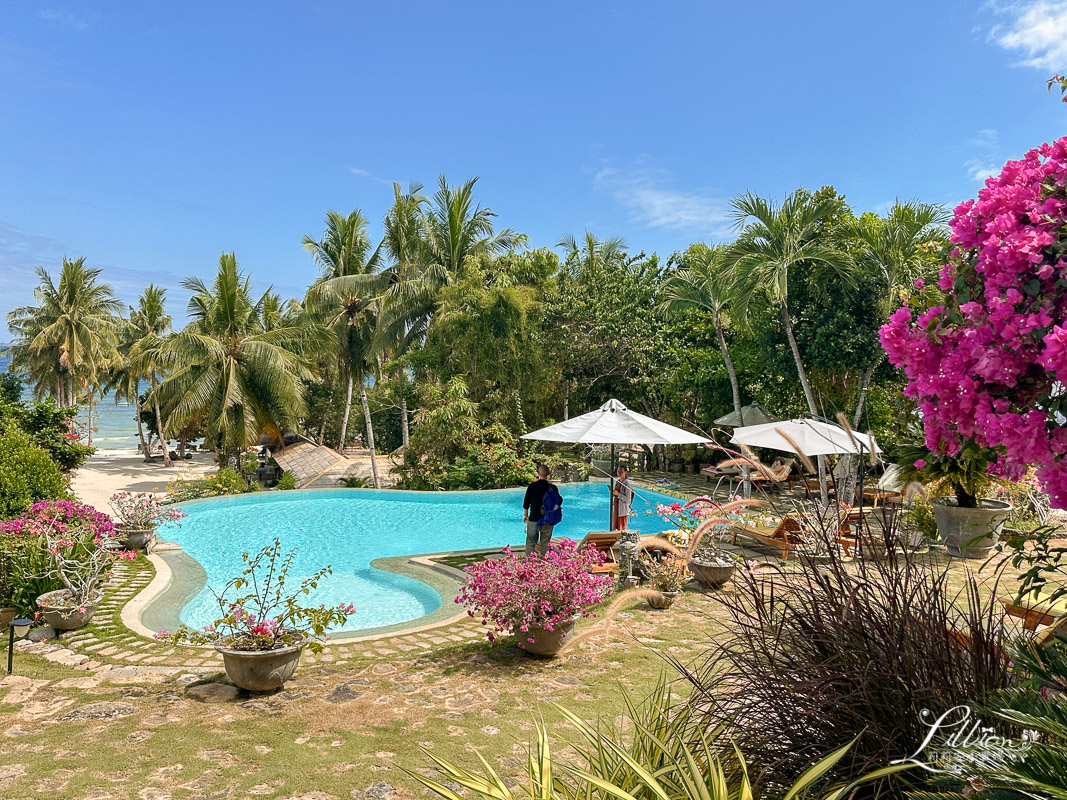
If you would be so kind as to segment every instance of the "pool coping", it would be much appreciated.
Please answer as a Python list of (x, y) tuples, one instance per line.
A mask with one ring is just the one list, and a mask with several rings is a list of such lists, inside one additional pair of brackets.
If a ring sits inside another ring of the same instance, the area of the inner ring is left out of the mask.
[[(176, 630), (180, 625), (180, 611), (203, 587), (207, 577), (202, 566), (176, 543), (163, 542), (146, 556), (156, 571), (151, 582), (124, 605), (121, 614), (122, 624), (133, 633), (152, 639), (159, 630)], [(465, 572), (434, 560), (440, 558), (498, 552), (503, 548), (491, 547), (374, 559), (370, 565), (375, 568), (416, 579), (434, 589), (441, 597), (441, 605), (429, 614), (391, 625), (353, 631), (330, 633), (329, 642), (353, 643), (421, 632), (453, 624), (469, 616), (464, 610), (452, 614), (456, 596), (466, 581)], [(152, 625), (146, 624), (145, 615), (156, 615)]]

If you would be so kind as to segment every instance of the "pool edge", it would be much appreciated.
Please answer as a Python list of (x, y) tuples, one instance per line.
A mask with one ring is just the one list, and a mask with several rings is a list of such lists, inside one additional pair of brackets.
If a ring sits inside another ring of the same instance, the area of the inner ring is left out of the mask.
[[(176, 630), (180, 625), (180, 611), (202, 588), (206, 574), (199, 562), (174, 543), (167, 543), (166, 549), (160, 549), (147, 556), (157, 572), (153, 580), (124, 606), (121, 615), (122, 624), (133, 633), (151, 639), (160, 630)], [(350, 643), (368, 641), (419, 632), (449, 625), (467, 617), (466, 612), (452, 613), (455, 598), (467, 578), (462, 571), (433, 560), (438, 558), (496, 552), (499, 548), (476, 549), (380, 558), (371, 562), (371, 567), (416, 579), (434, 589), (441, 597), (441, 605), (430, 613), (401, 623), (354, 631), (344, 631), (330, 634), (328, 641)], [(157, 615), (150, 625), (145, 620), (145, 614)], [(194, 592), (190, 586), (197, 584)]]

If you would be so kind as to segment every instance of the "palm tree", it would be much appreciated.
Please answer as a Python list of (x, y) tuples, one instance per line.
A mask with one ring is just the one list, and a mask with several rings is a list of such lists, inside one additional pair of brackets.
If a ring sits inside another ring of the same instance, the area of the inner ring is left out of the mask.
[[(930, 272), (933, 258), (949, 240), (945, 226), (950, 218), (949, 213), (940, 206), (915, 202), (901, 203), (897, 201), (884, 218), (862, 218), (856, 221), (853, 231), (859, 243), (859, 250), (855, 257), (857, 264), (863, 271), (877, 280), (881, 297), (879, 312), (882, 319), (886, 320), (893, 309), (893, 302), (898, 290)], [(871, 377), (886, 355), (879, 347), (876, 359), (868, 365), (861, 378), (858, 397), (852, 423), (854, 428), (859, 428)]]
[(240, 272), (234, 253), (225, 253), (219, 258), (218, 272), (210, 287), (197, 277), (184, 280), (182, 286), (193, 292), (188, 308), (190, 323), (181, 331), (164, 338), (159, 347), (158, 365), (170, 372), (157, 388), (167, 433), (175, 433), (190, 424), (199, 424), (208, 440), (215, 442), (229, 458), (239, 453), (242, 448), (257, 442), (261, 433), (279, 438), (284, 430), (295, 428), (300, 417), (306, 412), (303, 381), (313, 378), (311, 360), (328, 345), (327, 333), (315, 324), (285, 324), (267, 330), (262, 315), (266, 300), (252, 301), (249, 279)]
[(43, 267), (36, 270), (41, 283), (33, 292), (38, 305), (18, 308), (8, 314), (8, 324), (17, 339), (11, 349), (13, 366), (27, 373), (38, 399), (52, 393), (63, 407), (76, 404), (79, 389), (84, 390), (96, 385), (116, 358), (115, 339), (115, 321), (121, 310), (121, 304), (115, 297), (110, 286), (98, 282), (100, 269), (86, 267), (84, 256), (73, 260), (63, 258), (58, 285)]
[(741, 398), (737, 374), (726, 341), (724, 331), (724, 316), (730, 304), (731, 278), (727, 246), (713, 246), (697, 243), (690, 246), (680, 258), (681, 267), (665, 281), (662, 290), (664, 299), (659, 307), (660, 312), (666, 314), (679, 311), (698, 310), (711, 315), (719, 346), (730, 380), (734, 410), (743, 424)]
[(631, 260), (627, 251), (626, 241), (621, 237), (611, 237), (601, 240), (588, 230), (584, 234), (581, 246), (572, 234), (566, 235), (555, 245), (566, 250), (561, 275), (572, 278), (577, 278), (582, 270), (614, 264), (624, 264)]
[(380, 247), (372, 249), (367, 230), (367, 220), (358, 209), (346, 216), (332, 210), (327, 213), (325, 235), (318, 241), (305, 235), (303, 245), (320, 267), (321, 277), (308, 291), (305, 306), (312, 319), (331, 332), (340, 373), (347, 382), (346, 404), (341, 427), (341, 448), (345, 445), (354, 382), (358, 378), (367, 431), (367, 444), (370, 451), (372, 474), (376, 489), (381, 487), (376, 458), (372, 421), (366, 387), (367, 378), (374, 372), (378, 318), (379, 297), (391, 281), (390, 275), (381, 271)]
[[(809, 412), (818, 415), (816, 400), (795, 337), (789, 302), (790, 275), (797, 271), (816, 271), (822, 279), (837, 279), (839, 287), (849, 288), (854, 284), (851, 273), (852, 263), (847, 253), (827, 241), (823, 234), (826, 221), (845, 207), (839, 197), (822, 193), (814, 195), (802, 189), (789, 194), (781, 205), (748, 192), (732, 201), (734, 220), (741, 233), (730, 249), (736, 289), (734, 300), (736, 317), (746, 318), (749, 305), (757, 297), (764, 297), (777, 309), (795, 364)], [(826, 498), (824, 459), (819, 456), (820, 492), (824, 503)]]
[[(117, 325), (117, 348), (119, 355), (119, 360), (109, 373), (108, 377), (102, 389), (103, 393), (112, 392), (116, 404), (125, 403), (134, 406), (138, 440), (147, 463), (151, 460), (150, 442), (146, 440), (141, 415), (140, 381), (141, 376), (136, 374), (130, 365), (129, 352), (138, 338), (138, 332), (130, 323), (129, 319), (120, 319)], [(131, 306), (129, 310), (131, 315), (135, 312)]]
[(150, 283), (139, 299), (137, 309), (130, 311), (129, 324), (134, 340), (129, 352), (130, 371), (138, 381), (143, 377), (148, 378), (151, 386), (150, 398), (153, 404), (158, 437), (163, 445), (164, 466), (171, 467), (171, 461), (164, 434), (164, 424), (159, 395), (159, 374), (162, 370), (160, 358), (164, 338), (171, 329), (171, 318), (165, 312), (165, 290)]

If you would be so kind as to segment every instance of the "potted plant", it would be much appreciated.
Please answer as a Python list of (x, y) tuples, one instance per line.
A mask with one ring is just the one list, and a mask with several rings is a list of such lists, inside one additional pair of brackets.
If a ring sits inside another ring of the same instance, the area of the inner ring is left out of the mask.
[(988, 557), (1012, 509), (1011, 503), (980, 496), (991, 489), (990, 466), (997, 461), (997, 452), (968, 441), (953, 455), (932, 451), (921, 445), (901, 445), (893, 453), (893, 458), (899, 467), (901, 480), (906, 484), (916, 480), (926, 484), (944, 483), (949, 487), (952, 495), (930, 499), (938, 533), (949, 554), (956, 557), (979, 558)]
[(471, 617), (479, 616), (482, 624), (492, 627), (486, 637), (493, 642), (497, 633), (514, 634), (519, 648), (536, 655), (553, 656), (557, 654), (579, 618), (590, 615), (588, 607), (601, 601), (609, 593), (612, 580), (609, 576), (592, 574), (591, 570), (602, 563), (602, 556), (592, 548), (579, 548), (571, 539), (551, 541), (548, 553), (543, 557), (535, 553), (525, 557), (506, 548), (501, 557), (488, 559), (465, 568), (470, 579), (456, 598), (457, 603), (465, 606)]
[(131, 559), (137, 557), (132, 551), (114, 552), (101, 546), (89, 536), (78, 538), (70, 533), (57, 534), (53, 528), (44, 533), (45, 550), (48, 555), (49, 567), (44, 577), (58, 579), (65, 587), (41, 594), (37, 599), (38, 618), (57, 631), (66, 631), (81, 628), (91, 620), (102, 597), (100, 587), (109, 570), (114, 558)]
[(677, 539), (688, 543), (688, 549), (685, 556), (689, 572), (705, 588), (717, 588), (731, 579), (739, 562), (739, 557), (721, 547), (721, 539), (739, 513), (738, 508), (746, 501), (738, 501), (722, 506), (705, 495), (684, 504), (657, 505), (657, 514), (678, 527)]
[[(213, 623), (198, 630), (183, 626), (175, 632), (159, 631), (154, 638), (178, 644), (211, 645), (222, 655), (227, 678), (238, 687), (253, 692), (266, 692), (281, 688), (294, 674), (305, 646), (315, 652), (322, 651), (321, 639), (328, 628), (342, 625), (356, 609), (350, 604), (310, 607), (301, 606), (298, 601), (315, 589), (322, 578), (332, 572), (329, 566), (304, 579), (295, 590), (287, 590), (287, 579), (295, 554), (295, 548), (283, 555), (280, 541), (276, 539), (253, 556), (245, 552), (242, 557), (246, 567), (240, 576), (230, 580), (219, 593), (213, 591), (221, 614)], [(231, 599), (228, 594), (249, 589), (246, 594)]]
[(181, 510), (163, 505), (153, 494), (148, 492), (134, 493), (122, 491), (112, 495), (109, 501), (118, 521), (114, 528), (123, 548), (138, 550), (146, 550), (155, 536), (159, 526), (164, 522), (180, 524), (180, 520), (186, 516)]
[(643, 572), (646, 576), (646, 586), (657, 594), (648, 596), (647, 600), (651, 607), (657, 609), (669, 609), (681, 593), (683, 588), (690, 578), (685, 561), (674, 557), (668, 554), (659, 559), (655, 559), (647, 555), (641, 557)]

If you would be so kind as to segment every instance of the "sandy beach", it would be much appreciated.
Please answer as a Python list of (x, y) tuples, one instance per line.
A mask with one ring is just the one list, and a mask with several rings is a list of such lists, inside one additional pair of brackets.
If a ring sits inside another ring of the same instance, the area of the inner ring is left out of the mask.
[(109, 497), (117, 491), (149, 492), (164, 493), (169, 480), (176, 477), (199, 476), (214, 470), (213, 453), (205, 452), (193, 453), (191, 459), (173, 463), (169, 469), (160, 461), (145, 463), (143, 456), (133, 450), (108, 450), (95, 453), (76, 471), (72, 480), (72, 487), (78, 499), (101, 510), (107, 511)]

